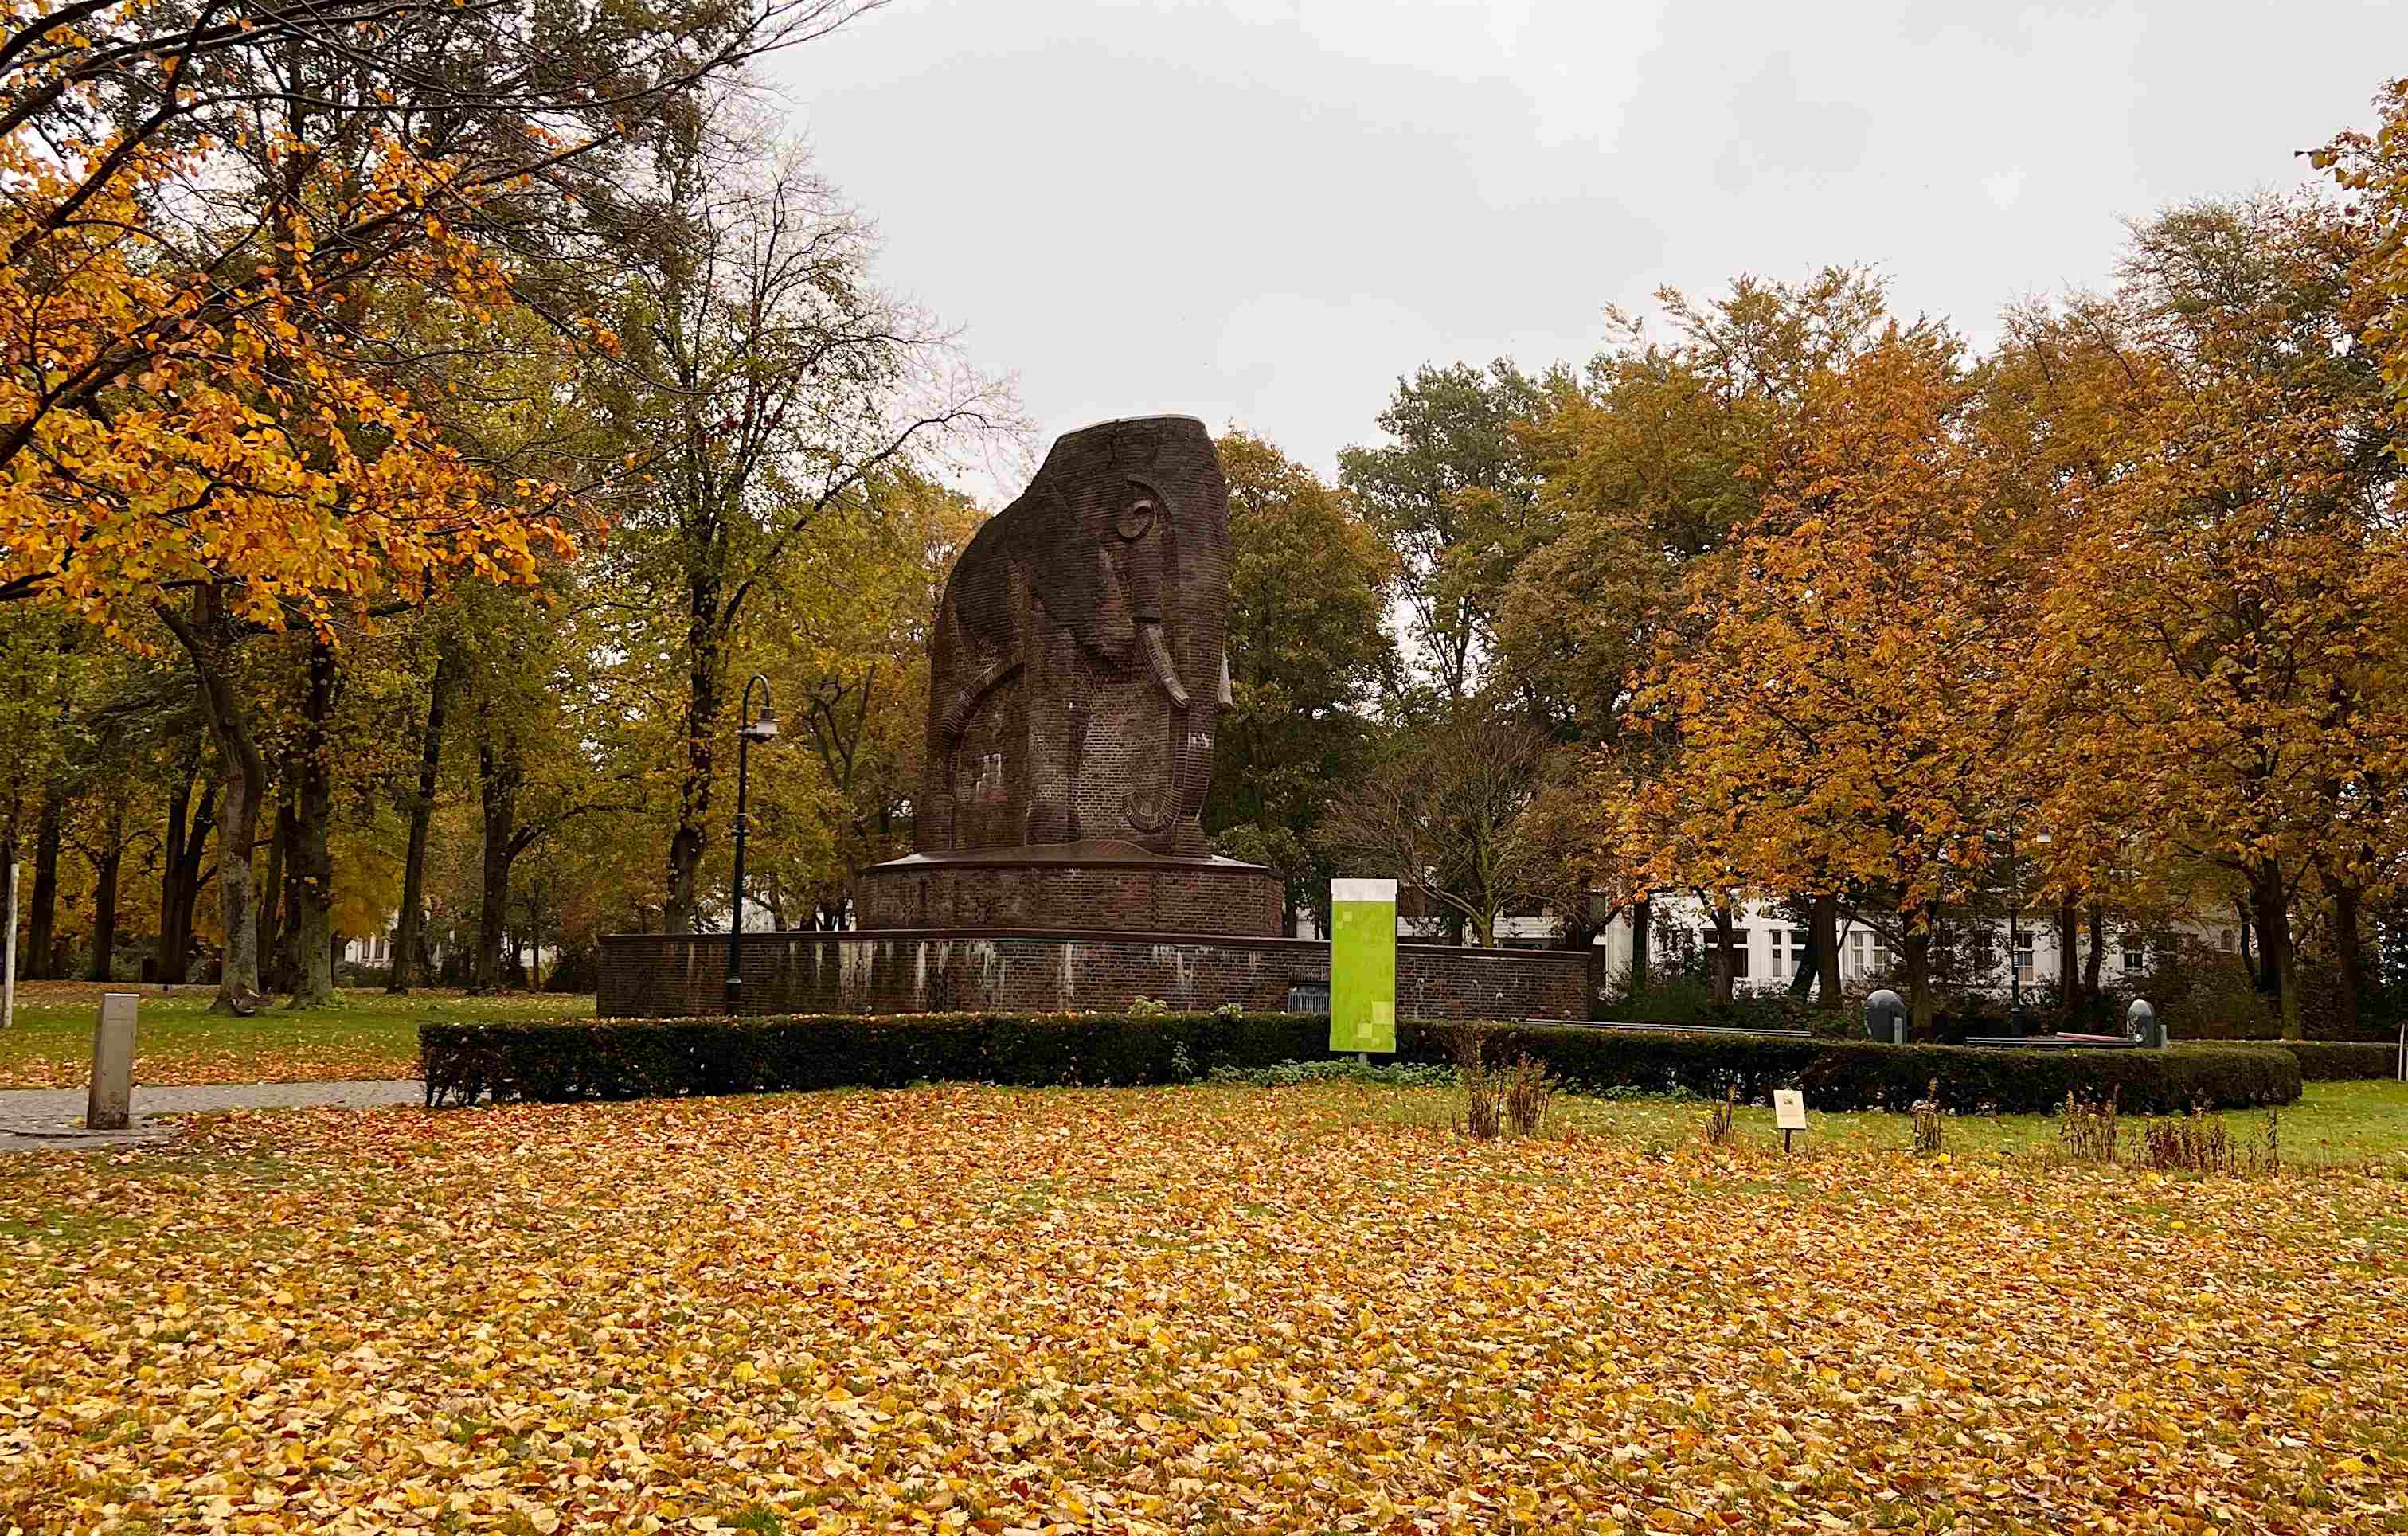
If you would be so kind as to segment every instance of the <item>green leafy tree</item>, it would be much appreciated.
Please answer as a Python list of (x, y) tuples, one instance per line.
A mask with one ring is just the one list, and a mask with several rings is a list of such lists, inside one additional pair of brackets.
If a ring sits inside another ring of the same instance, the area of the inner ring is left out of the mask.
[(1399, 560), (1398, 591), (1411, 614), (1411, 639), (1419, 668), (1442, 697), (1459, 702), (1478, 688), (1494, 638), (1497, 596), (1536, 507), (1539, 481), (1528, 447), (1514, 427), (1533, 415), (1541, 402), (1542, 384), (1501, 358), (1484, 370), (1467, 364), (1424, 367), (1399, 383), (1377, 423), (1389, 442), (1346, 449), (1340, 454), (1340, 482)]
[(1369, 764), (1378, 729), (1369, 711), (1397, 662), (1383, 618), (1397, 563), (1350, 498), (1261, 438), (1232, 428), (1217, 443), (1230, 490), (1235, 562), (1228, 644), (1234, 704), (1218, 724), (1215, 768), (1204, 825), (1224, 853), (1277, 868), (1285, 879), (1289, 912), (1326, 906), (1329, 867), (1313, 838), (1332, 797)]

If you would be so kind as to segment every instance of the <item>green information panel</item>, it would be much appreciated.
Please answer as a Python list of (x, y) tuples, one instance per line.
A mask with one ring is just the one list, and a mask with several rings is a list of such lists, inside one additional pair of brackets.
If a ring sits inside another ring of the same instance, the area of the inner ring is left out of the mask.
[(1331, 1011), (1330, 1045), (1333, 1052), (1394, 1053), (1396, 1049), (1397, 883), (1392, 880), (1344, 879), (1332, 882)]

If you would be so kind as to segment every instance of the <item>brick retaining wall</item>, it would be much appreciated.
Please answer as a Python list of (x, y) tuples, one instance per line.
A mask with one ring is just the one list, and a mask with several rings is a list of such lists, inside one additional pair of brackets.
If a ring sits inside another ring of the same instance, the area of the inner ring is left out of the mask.
[[(1162, 999), (1180, 1011), (1205, 1011), (1234, 1001), (1250, 1011), (1280, 1011), (1293, 984), (1327, 984), (1330, 956), (1326, 941), (1291, 939), (1024, 930), (975, 934), (941, 931), (747, 933), (742, 940), (744, 1013), (1121, 1011), (1138, 997)], [(1591, 955), (1580, 951), (1493, 949), (1398, 945), (1398, 1011), (1405, 1018), (1586, 1019), (1594, 991)], [(604, 1017), (676, 1017), (723, 1012), (726, 936), (620, 935), (602, 939), (597, 1011)]]
[(1283, 888), (1280, 880), (1262, 868), (1224, 859), (1085, 861), (990, 859), (950, 863), (914, 855), (858, 870), (854, 882), (858, 926), (866, 931), (1122, 931), (1272, 937), (1280, 932)]

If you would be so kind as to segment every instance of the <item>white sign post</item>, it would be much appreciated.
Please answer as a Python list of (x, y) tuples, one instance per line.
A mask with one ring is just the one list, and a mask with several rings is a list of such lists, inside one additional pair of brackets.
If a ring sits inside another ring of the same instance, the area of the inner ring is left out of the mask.
[(1807, 1128), (1806, 1111), (1802, 1089), (1776, 1089), (1772, 1094), (1776, 1116), (1776, 1122), (1783, 1134), (1784, 1155), (1790, 1151), (1792, 1135), (1804, 1132)]

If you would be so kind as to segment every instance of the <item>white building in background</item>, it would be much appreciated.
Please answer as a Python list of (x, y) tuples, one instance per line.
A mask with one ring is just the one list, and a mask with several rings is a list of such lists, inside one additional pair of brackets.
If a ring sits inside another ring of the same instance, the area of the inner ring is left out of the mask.
[[(2017, 979), (2026, 989), (2047, 985), (2061, 974), (2055, 912), (2042, 910), (2027, 912), (2015, 923), (2012, 944), (2008, 918), (1987, 918), (1989, 963), (1984, 965), (1980, 937), (1961, 916), (1948, 924), (1959, 949), (1959, 962), (1989, 973), (1985, 987), (2004, 995)], [(1744, 903), (1735, 923), (1735, 992), (1777, 993), (1787, 990), (1806, 963), (1807, 929), (1767, 901)], [(2171, 941), (2184, 937), (2237, 955), (2241, 936), (2237, 922), (2192, 922), (2168, 929), (2111, 929), (2101, 955), (2101, 983), (2138, 979), (2157, 966)], [(1651, 958), (1657, 968), (1677, 964), (1686, 955), (1704, 955), (1713, 940), (1713, 918), (1704, 902), (1690, 894), (1657, 896), (1651, 911)], [(1892, 975), (1899, 961), (1885, 937), (1842, 912), (1839, 930), (1842, 985), (1858, 986)], [(1540, 948), (1558, 943), (1561, 925), (1553, 913), (1505, 914), (1497, 924), (1499, 947)], [(1627, 911), (1613, 915), (1595, 937), (1607, 975), (1619, 974), (1631, 960), (1632, 928)], [(1448, 926), (1442, 916), (1418, 915), (1424, 904), (1400, 892), (1398, 937), (1404, 942), (1445, 942)], [(1297, 938), (1322, 939), (1309, 911), (1298, 914)], [(2087, 963), (2087, 934), (2077, 933), (2076, 972)]]
[[(2010, 922), (2004, 915), (1984, 920), (1988, 944), (1977, 931), (1967, 944), (1968, 923), (1961, 919), (1950, 923), (1969, 964), (1992, 977), (1985, 985), (2003, 994), (2016, 982), (2028, 988), (2048, 984), (2062, 973), (2055, 912), (2036, 910), (2016, 919), (2010, 957)], [(1734, 988), (1742, 992), (1777, 992), (1788, 989), (1806, 961), (1807, 929), (1767, 902), (1744, 903), (1737, 920)], [(2186, 938), (2237, 955), (2241, 937), (2237, 921), (2218, 924), (2193, 921), (2173, 930), (2111, 930), (2102, 953), (2101, 983), (2138, 978), (2153, 969), (2172, 938)], [(1711, 911), (1695, 896), (1661, 895), (1652, 903), (1650, 956), (1659, 966), (1684, 953), (1705, 954), (1713, 939)], [(1890, 975), (1898, 961), (1886, 938), (1842, 913), (1840, 930), (1842, 983), (1861, 983)], [(1627, 912), (1613, 916), (1598, 936), (1609, 974), (1629, 965), (1633, 934)], [(2087, 934), (2077, 933), (2076, 972), (2086, 963)], [(1985, 946), (1993, 958), (1985, 967), (1981, 958)]]
[[(339, 963), (355, 966), (383, 968), (393, 964), (397, 916), (388, 917), (385, 932), (372, 936), (346, 938), (338, 955)], [(521, 945), (517, 955), (531, 967), (530, 974), (549, 975), (561, 955), (558, 946), (549, 941), (535, 945)], [(439, 969), (452, 946), (438, 936), (433, 940), (434, 962)]]

